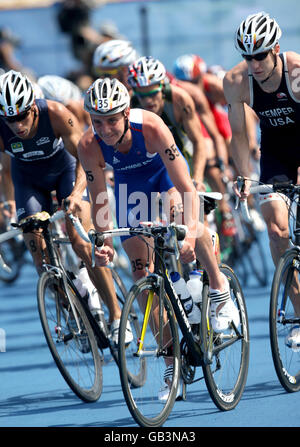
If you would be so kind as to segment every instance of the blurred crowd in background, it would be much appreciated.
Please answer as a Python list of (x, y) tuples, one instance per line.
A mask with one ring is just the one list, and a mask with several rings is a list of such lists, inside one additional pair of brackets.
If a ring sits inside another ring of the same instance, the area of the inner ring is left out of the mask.
[[(96, 48), (102, 43), (112, 39), (128, 40), (121, 34), (113, 21), (103, 21), (97, 30), (91, 23), (91, 14), (92, 10), (96, 5), (94, 0), (63, 0), (58, 10), (57, 18), (57, 22), (60, 32), (68, 36), (70, 44), (70, 50), (73, 56), (79, 63), (79, 67), (66, 74), (66, 78), (77, 84), (82, 91), (87, 89), (97, 76), (93, 67), (93, 56)], [(31, 80), (35, 81), (37, 77), (31, 67), (23, 66), (16, 56), (16, 50), (20, 47), (22, 42), (21, 37), (16, 34), (10, 28), (4, 27), (0, 27), (0, 74), (11, 69), (25, 73)]]

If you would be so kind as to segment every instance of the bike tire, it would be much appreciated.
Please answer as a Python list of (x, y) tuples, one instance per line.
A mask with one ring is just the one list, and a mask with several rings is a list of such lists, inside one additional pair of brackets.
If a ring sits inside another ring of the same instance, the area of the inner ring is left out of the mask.
[(300, 350), (286, 346), (286, 339), (295, 319), (293, 305), (288, 293), (292, 286), (293, 278), (296, 274), (299, 282), (300, 254), (296, 248), (292, 248), (285, 253), (280, 259), (275, 272), (272, 284), (270, 304), (269, 319), (270, 340), (272, 356), (277, 376), (281, 384), (286, 391), (292, 393), (300, 390)]
[(249, 332), (247, 312), (243, 292), (239, 282), (235, 274), (231, 268), (224, 264), (220, 264), (220, 270), (229, 280), (232, 298), (239, 311), (240, 319), (240, 324), (237, 332), (231, 324), (227, 330), (222, 333), (216, 333), (212, 330), (210, 322), (209, 313), (210, 301), (209, 297), (208, 286), (204, 288), (202, 303), (201, 328), (201, 338), (204, 357), (203, 371), (206, 384), (209, 393), (213, 401), (218, 408), (223, 411), (231, 410), (236, 407), (242, 396), (246, 383), (248, 373), (249, 359)]
[[(154, 277), (149, 277), (140, 279), (131, 289), (128, 295), (123, 309), (120, 326), (119, 341), (120, 376), (123, 392), (129, 411), (136, 422), (143, 427), (157, 427), (162, 426), (167, 419), (172, 409), (175, 402), (180, 372), (180, 350), (178, 333), (175, 315), (170, 301), (167, 295), (164, 293), (163, 306), (163, 310), (165, 317), (164, 334), (168, 339), (167, 345), (171, 339), (173, 341), (173, 350), (166, 350), (164, 355), (156, 354), (157, 344), (155, 336), (159, 337), (159, 329), (154, 336), (149, 324), (154, 321), (154, 314), (153, 310), (157, 303), (157, 290)], [(133, 308), (135, 310), (141, 329), (143, 326), (144, 312), (139, 310), (138, 297), (142, 294), (153, 293), (154, 297), (149, 319), (149, 323), (146, 330), (143, 348), (143, 355), (139, 358), (137, 351), (141, 337), (141, 332), (134, 335), (134, 339), (128, 347), (124, 345), (127, 320)], [(157, 398), (160, 391), (160, 387), (164, 384), (163, 377), (166, 367), (165, 358), (173, 367), (172, 382), (169, 393), (164, 403)], [(141, 368), (140, 363), (145, 371), (145, 379), (143, 385), (138, 388), (132, 387), (128, 371), (133, 371)], [(159, 327), (158, 324), (153, 327)]]
[[(117, 270), (113, 269), (111, 271), (115, 286), (118, 301), (122, 311), (126, 298), (127, 294), (127, 290), (125, 285)], [(145, 380), (145, 369), (141, 362), (141, 368), (135, 372), (135, 374), (128, 370), (128, 380), (130, 380), (132, 387), (141, 387)], [(140, 334), (140, 330), (139, 321), (133, 309), (132, 309), (128, 316), (128, 320), (130, 324), (135, 339), (137, 339), (137, 334)], [(111, 354), (115, 361), (117, 365), (119, 365), (118, 354), (118, 347), (110, 344), (110, 348)]]
[(252, 225), (249, 229), (250, 239), (250, 245), (245, 256), (247, 260), (251, 270), (260, 286), (265, 287), (268, 283), (268, 269), (267, 262), (266, 253), (263, 247), (260, 237), (260, 233), (257, 234)]
[(20, 243), (18, 243), (14, 240), (8, 240), (0, 244), (0, 256), (1, 260), (0, 267), (0, 280), (5, 283), (10, 284), (16, 281), (20, 275), (21, 269), (23, 264), (23, 260), (24, 252), (19, 254), (20, 250), (19, 247)]
[(49, 348), (53, 358), (60, 372), (67, 383), (72, 390), (79, 398), (85, 402), (94, 402), (98, 400), (101, 395), (103, 385), (101, 360), (99, 354), (94, 334), (86, 314), (80, 301), (73, 289), (71, 283), (68, 282), (68, 291), (80, 322), (80, 326), (84, 335), (88, 337), (89, 352), (83, 353), (80, 347), (80, 340), (75, 331), (71, 329), (70, 324), (68, 298), (61, 279), (57, 278), (53, 272), (44, 272), (39, 278), (37, 290), (38, 302), (38, 309), (44, 334)]

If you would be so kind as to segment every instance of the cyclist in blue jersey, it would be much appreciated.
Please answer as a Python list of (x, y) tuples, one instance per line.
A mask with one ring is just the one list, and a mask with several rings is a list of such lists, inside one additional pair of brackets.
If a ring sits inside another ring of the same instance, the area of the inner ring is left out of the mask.
[[(294, 52), (280, 53), (279, 40), (281, 36), (281, 31), (276, 21), (263, 11), (249, 16), (240, 24), (235, 35), (235, 45), (244, 60), (229, 71), (224, 78), (224, 91), (229, 109), (229, 118), (232, 130), (231, 150), (239, 174), (249, 178), (249, 148), (245, 120), (245, 104), (249, 105), (256, 113), (260, 121), (261, 138), (260, 179), (262, 183), (271, 183), (275, 181), (289, 179), (296, 183), (300, 158), (299, 144), (300, 136), (300, 96), (299, 81), (300, 55)], [(261, 211), (267, 225), (271, 252), (275, 266), (278, 262), (280, 257), (289, 246), (288, 209), (285, 202), (279, 194), (272, 194), (263, 198), (261, 204)], [(296, 345), (300, 346), (300, 326), (298, 326), (291, 337), (287, 342), (289, 346)], [(299, 292), (292, 299), (296, 315), (300, 316), (300, 305)], [(249, 194), (250, 182), (246, 181), (245, 191), (241, 194), (236, 187), (235, 192), (243, 201)]]
[[(177, 147), (171, 132), (159, 116), (152, 112), (140, 109), (130, 109), (130, 96), (125, 86), (116, 79), (105, 78), (96, 80), (88, 90), (85, 96), (85, 108), (91, 115), (92, 127), (86, 131), (80, 141), (78, 151), (79, 158), (86, 173), (92, 200), (92, 216), (96, 230), (101, 231), (111, 225), (109, 214), (104, 173), (105, 163), (113, 165), (115, 180), (117, 218), (119, 227), (138, 226), (140, 221), (150, 220), (154, 217), (151, 205), (158, 193), (164, 195), (167, 215), (171, 215), (170, 209), (171, 205), (179, 212), (183, 205), (184, 222), (189, 230), (181, 251), (182, 262), (191, 262), (197, 257), (208, 273), (211, 287), (212, 309), (212, 324), (216, 330), (221, 331), (228, 327), (229, 322), (233, 320), (239, 325), (238, 312), (231, 299), (227, 280), (220, 271), (217, 264), (209, 231), (199, 220), (199, 199), (188, 170), (187, 164)], [(135, 280), (147, 274), (147, 265), (151, 269), (151, 257), (145, 244), (138, 236), (122, 238), (123, 246), (131, 262), (133, 275)], [(106, 239), (105, 244), (97, 255), (97, 265), (107, 265), (113, 258), (113, 247), (111, 239)], [(177, 213), (176, 218), (180, 217)]]
[[(51, 192), (55, 190), (57, 199), (59, 203), (68, 197), (74, 214), (81, 218), (82, 223), (87, 230), (91, 228), (91, 214), (85, 174), (78, 160), (77, 153), (77, 145), (82, 134), (76, 117), (64, 106), (57, 102), (34, 98), (32, 85), (28, 78), (19, 72), (10, 71), (0, 76), (0, 149), (3, 161), (3, 174), (5, 178), (2, 185), (6, 193), (6, 199), (10, 199), (10, 203), (16, 203), (17, 216), (19, 221), (40, 211), (52, 212), (52, 201)], [(90, 244), (84, 242), (73, 227), (70, 221), (66, 219), (67, 228), (75, 253), (84, 261), (92, 281), (103, 298), (110, 312), (110, 322), (119, 321), (121, 312), (114, 291), (113, 281), (109, 270), (97, 267), (91, 268), (91, 251)], [(32, 233), (24, 233), (24, 240), (31, 253), (37, 270), (40, 275), (42, 264), (42, 241), (38, 234)], [(8, 189), (11, 184), (9, 180), (9, 164), (13, 183), (13, 188)], [(14, 197), (11, 196), (14, 189)]]

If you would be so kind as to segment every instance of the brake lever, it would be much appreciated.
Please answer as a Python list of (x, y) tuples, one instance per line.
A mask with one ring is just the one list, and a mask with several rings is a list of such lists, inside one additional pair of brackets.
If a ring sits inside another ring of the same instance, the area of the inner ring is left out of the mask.
[[(236, 182), (237, 180), (237, 184), (239, 192), (243, 192), (245, 188), (245, 181), (244, 177), (240, 176), (238, 176)], [(239, 206), (240, 200), (240, 199), (237, 195), (236, 197), (235, 210), (237, 210)]]

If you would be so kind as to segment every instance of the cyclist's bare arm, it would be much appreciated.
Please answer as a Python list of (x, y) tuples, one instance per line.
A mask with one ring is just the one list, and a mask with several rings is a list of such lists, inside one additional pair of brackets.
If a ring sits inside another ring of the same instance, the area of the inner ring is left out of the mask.
[(204, 173), (206, 162), (206, 152), (205, 141), (202, 133), (201, 126), (196, 111), (194, 102), (189, 93), (182, 88), (172, 85), (172, 91), (174, 111), (176, 121), (182, 125), (188, 137), (193, 145), (193, 177), (196, 182), (202, 183), (204, 178)]
[(223, 87), (222, 80), (215, 75), (210, 73), (205, 73), (203, 76), (205, 82), (208, 87), (208, 88), (205, 92), (207, 97), (213, 104), (217, 104), (226, 105), (226, 100)]
[(227, 149), (224, 139), (220, 133), (218, 129), (212, 112), (209, 103), (205, 94), (199, 86), (187, 81), (177, 81), (183, 88), (187, 90), (193, 99), (195, 104), (196, 111), (205, 127), (214, 144), (215, 150), (218, 157), (223, 159), (223, 160), (226, 165), (228, 164)]
[(186, 162), (179, 152), (172, 134), (159, 116), (150, 112), (143, 110), (143, 132), (147, 151), (151, 153), (159, 153), (171, 179), (174, 185), (180, 194), (182, 199), (185, 213), (184, 216), (185, 223), (189, 228), (191, 234), (195, 232), (199, 218), (199, 201), (198, 196), (191, 179)]
[[(82, 135), (82, 131), (77, 119), (65, 106), (57, 102), (51, 101), (47, 101), (50, 120), (53, 128), (54, 133), (58, 139), (62, 138), (65, 147), (68, 152), (75, 157), (77, 161), (76, 168), (76, 178), (74, 187), (71, 196), (75, 199), (80, 201), (87, 184), (85, 174), (78, 159), (77, 149), (79, 141)], [(72, 209), (72, 210), (76, 215), (76, 210)], [(69, 207), (72, 208), (72, 203)]]
[[(243, 61), (227, 73), (224, 79), (224, 92), (228, 105), (228, 115), (232, 131), (232, 137), (230, 147), (232, 157), (236, 166), (237, 171), (239, 175), (246, 177), (249, 175), (249, 143), (247, 131), (245, 112), (245, 104), (249, 104), (249, 91), (247, 69)], [(248, 194), (248, 188), (246, 188), (246, 194)]]
[(259, 146), (257, 138), (257, 127), (259, 120), (255, 112), (246, 104), (245, 105), (245, 110), (246, 122), (247, 132), (249, 143), (249, 147), (251, 155), (256, 159), (258, 159), (260, 154), (259, 153)]
[[(91, 128), (91, 126), (85, 133), (79, 142), (78, 151), (78, 156), (85, 173), (89, 191), (91, 196), (92, 208), (92, 219), (96, 231), (104, 231), (113, 228), (113, 223), (109, 205), (108, 197), (104, 172), (105, 164), (104, 158), (100, 147), (95, 138)], [(102, 249), (108, 251), (112, 261), (113, 253), (113, 245), (111, 239), (105, 239), (105, 245)], [(100, 257), (99, 252), (96, 256)]]

